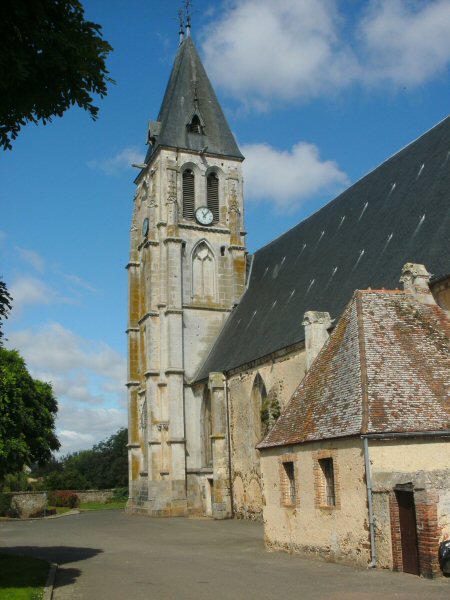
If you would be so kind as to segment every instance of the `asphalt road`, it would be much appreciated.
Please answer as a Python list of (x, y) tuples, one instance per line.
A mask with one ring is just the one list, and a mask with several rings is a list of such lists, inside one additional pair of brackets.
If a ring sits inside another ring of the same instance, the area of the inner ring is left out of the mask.
[(101, 511), (68, 516), (56, 519), (0, 523), (0, 551), (43, 557), (59, 564), (53, 599), (58, 600), (299, 600), (450, 600), (450, 579), (426, 580), (412, 575), (373, 570), (369, 571), (278, 553), (268, 553), (264, 550), (262, 525), (241, 520), (215, 521), (207, 519), (154, 519), (128, 515), (118, 511)]

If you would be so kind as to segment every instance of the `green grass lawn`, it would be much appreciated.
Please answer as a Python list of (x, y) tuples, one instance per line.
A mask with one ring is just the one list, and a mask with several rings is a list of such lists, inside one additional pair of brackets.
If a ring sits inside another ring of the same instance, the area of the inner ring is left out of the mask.
[(73, 509), (70, 508), (68, 507), (56, 507), (48, 506), (48, 509), (56, 510), (56, 514), (63, 514)]
[(118, 501), (116, 502), (102, 503), (94, 502), (84, 503), (80, 504), (79, 509), (84, 510), (97, 510), (120, 509), (124, 509), (127, 501)]
[(43, 591), (46, 581), (49, 569), (49, 563), (44, 560), (37, 559), (29, 557), (15, 556), (4, 554), (0, 554), (0, 600), (40, 600), (43, 595)]

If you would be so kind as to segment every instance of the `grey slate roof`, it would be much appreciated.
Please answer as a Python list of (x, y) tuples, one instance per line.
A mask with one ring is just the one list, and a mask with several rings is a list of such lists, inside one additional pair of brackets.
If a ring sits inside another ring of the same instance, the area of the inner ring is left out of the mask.
[[(207, 146), (207, 153), (239, 158), (243, 158), (229, 127), (217, 98), (196, 50), (192, 38), (188, 37), (183, 41), (178, 50), (160, 110), (157, 121), (150, 124), (150, 135), (156, 135), (156, 141), (149, 149), (146, 158), (146, 163), (158, 146), (165, 146), (190, 150), (200, 151)], [(194, 114), (197, 114), (203, 126), (203, 134), (190, 133), (187, 128)]]
[(440, 307), (422, 304), (409, 293), (401, 291), (357, 291), (329, 339), (294, 393), (276, 423), (262, 442), (258, 445), (259, 449), (360, 434), (450, 431), (450, 319)]
[(196, 377), (197, 381), (205, 379), (211, 371), (226, 371), (303, 340), (304, 330), (300, 323), (306, 310), (328, 311), (337, 320), (356, 289), (390, 289), (398, 287), (399, 273), (406, 262), (423, 263), (433, 275), (438, 276), (450, 272), (450, 116), (443, 121), (360, 180), (323, 208), (274, 241), (255, 253), (248, 288), (226, 322), (215, 344)]

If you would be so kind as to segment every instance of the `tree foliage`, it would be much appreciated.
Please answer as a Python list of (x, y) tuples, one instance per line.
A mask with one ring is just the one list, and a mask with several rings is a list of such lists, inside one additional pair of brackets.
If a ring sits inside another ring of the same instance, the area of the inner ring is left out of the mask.
[(60, 444), (54, 432), (57, 403), (51, 385), (32, 378), (27, 369), (24, 361), (17, 352), (0, 347), (0, 481), (6, 474), (21, 471), (24, 465), (30, 465), (33, 461), (44, 462), (51, 457), (51, 453), (59, 448)]
[[(128, 469), (127, 446), (128, 436), (127, 429), (121, 429), (105, 440), (100, 442), (91, 449), (73, 453), (60, 459), (52, 472), (48, 473), (41, 484), (42, 489), (78, 490), (83, 489), (103, 489), (123, 487), (128, 486)], [(34, 470), (33, 475), (38, 474)]]
[(0, 147), (11, 149), (11, 141), (17, 137), (22, 126), (30, 122), (47, 124), (55, 116), (60, 116), (73, 105), (77, 105), (90, 113), (93, 119), (97, 119), (98, 107), (94, 106), (92, 94), (97, 94), (102, 98), (107, 95), (107, 82), (114, 82), (108, 75), (105, 61), (112, 48), (101, 36), (101, 26), (84, 19), (84, 10), (79, 0), (35, 0), (31, 1), (3, 0), (0, 4), (0, 35), (2, 50), (0, 54)]
[(8, 318), (8, 314), (11, 309), (12, 305), (12, 298), (8, 291), (5, 283), (0, 279), (0, 348), (2, 345), (3, 334), (2, 327), (2, 320)]

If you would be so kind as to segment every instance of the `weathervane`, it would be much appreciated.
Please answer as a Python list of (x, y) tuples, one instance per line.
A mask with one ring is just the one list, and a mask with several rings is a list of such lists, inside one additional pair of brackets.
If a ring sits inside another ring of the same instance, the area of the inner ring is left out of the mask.
[(186, 20), (186, 36), (190, 38), (191, 28), (192, 1), (193, 0), (184, 0), (183, 6), (179, 8), (177, 13), (178, 15), (179, 26), (180, 46), (184, 40), (184, 17)]

